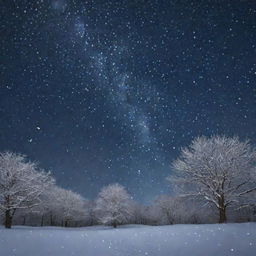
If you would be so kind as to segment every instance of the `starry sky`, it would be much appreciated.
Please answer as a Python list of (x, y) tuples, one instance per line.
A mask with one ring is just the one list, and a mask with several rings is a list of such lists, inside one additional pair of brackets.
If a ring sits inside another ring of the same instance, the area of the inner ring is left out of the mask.
[(97, 195), (101, 187), (117, 181), (125, 186), (135, 199), (147, 203), (158, 195), (172, 192), (165, 178), (171, 174), (171, 162), (178, 156), (180, 148), (189, 144), (194, 137), (203, 135), (224, 134), (228, 136), (236, 135), (243, 139), (251, 139), (252, 145), (256, 143), (256, 0), (121, 0), (117, 1), (97, 0), (0, 0), (0, 35), (1, 41), (0, 56), (0, 150), (8, 150), (25, 154), (32, 160), (37, 160), (44, 169), (50, 169), (57, 180), (57, 184), (75, 191), (90, 199)]

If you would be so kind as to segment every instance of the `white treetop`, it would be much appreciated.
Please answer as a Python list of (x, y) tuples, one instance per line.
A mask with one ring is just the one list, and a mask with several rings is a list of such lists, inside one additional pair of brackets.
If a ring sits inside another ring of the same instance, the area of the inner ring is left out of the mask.
[(86, 202), (84, 198), (78, 194), (70, 190), (68, 190), (61, 188), (56, 187), (53, 192), (55, 205), (53, 206), (59, 217), (60, 217), (66, 222), (73, 220), (78, 220), (82, 218), (82, 217), (86, 218), (86, 211), (85, 206)]
[(9, 152), (0, 153), (0, 208), (2, 211), (9, 210), (14, 210), (19, 208), (23, 208), (32, 207), (40, 203), (40, 196), (45, 190), (48, 186), (54, 182), (49, 173), (47, 173), (40, 171), (35, 163), (31, 162), (27, 162), (25, 156)]
[(190, 146), (182, 149), (180, 157), (173, 163), (173, 168), (175, 173), (168, 178), (171, 182), (174, 188), (179, 188), (184, 194), (189, 195), (199, 196), (212, 203), (219, 209), (223, 210), (231, 204), (238, 202), (239, 198), (255, 190), (256, 186), (255, 172), (256, 154), (255, 150), (249, 145), (248, 141), (244, 142), (240, 142), (238, 138), (231, 138), (216, 136), (212, 137), (212, 138), (200, 137), (193, 140)]
[(98, 218), (101, 223), (113, 225), (115, 227), (119, 224), (125, 223), (132, 217), (133, 209), (131, 202), (131, 198), (126, 191), (124, 187), (118, 184), (112, 184), (103, 188), (99, 194), (98, 198), (96, 201), (96, 206), (95, 211)]

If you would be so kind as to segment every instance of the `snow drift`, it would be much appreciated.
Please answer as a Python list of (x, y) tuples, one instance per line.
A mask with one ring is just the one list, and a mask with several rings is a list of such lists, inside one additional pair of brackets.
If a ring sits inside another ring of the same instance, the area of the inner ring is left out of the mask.
[(156, 227), (139, 225), (129, 225), (115, 228), (99, 226), (82, 228), (34, 227), (15, 227), (9, 231), (0, 226), (0, 255), (3, 256), (109, 256), (137, 256), (141, 255), (156, 256), (207, 256), (229, 256), (254, 256), (256, 251), (256, 223), (244, 223), (242, 224), (220, 224), (198, 225), (183, 225), (161, 226)]

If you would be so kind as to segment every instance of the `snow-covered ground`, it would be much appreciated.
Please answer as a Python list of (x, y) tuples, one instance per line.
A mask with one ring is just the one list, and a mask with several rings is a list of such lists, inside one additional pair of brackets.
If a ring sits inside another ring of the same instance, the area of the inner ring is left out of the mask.
[(111, 256), (138, 256), (142, 255), (163, 256), (224, 256), (228, 255), (251, 256), (256, 256), (256, 223), (245, 223), (243, 224), (225, 224), (221, 225), (217, 224), (207, 225), (178, 225), (154, 227), (139, 225), (131, 225), (120, 227), (116, 229), (101, 226), (81, 228), (65, 228), (45, 227), (41, 228), (25, 227), (14, 227), (9, 231), (0, 226), (0, 256)]

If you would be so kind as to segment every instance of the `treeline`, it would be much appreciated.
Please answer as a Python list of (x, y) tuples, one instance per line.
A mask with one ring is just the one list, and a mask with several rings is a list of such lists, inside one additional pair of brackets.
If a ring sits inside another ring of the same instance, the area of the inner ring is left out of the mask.
[(167, 179), (172, 184), (173, 196), (166, 195), (157, 197), (149, 206), (142, 205), (134, 201), (123, 186), (119, 184), (111, 184), (103, 188), (95, 200), (88, 200), (73, 191), (61, 188), (56, 185), (51, 173), (41, 170), (36, 163), (28, 161), (25, 156), (10, 152), (0, 152), (0, 216), (5, 227), (10, 229), (12, 225), (59, 226), (70, 227), (87, 226), (100, 224), (116, 226), (123, 224), (136, 224), (159, 225), (186, 223), (210, 223), (231, 221), (235, 222), (256, 221), (256, 152), (248, 141), (242, 142), (237, 138), (228, 138), (224, 136), (214, 136), (210, 138), (203, 137), (195, 138), (189, 147), (181, 149), (181, 154), (172, 164), (171, 174)]
[[(165, 225), (186, 223), (188, 224), (211, 223), (216, 223), (218, 218), (218, 211), (210, 205), (202, 201), (194, 200), (187, 198), (164, 196), (160, 196), (154, 200), (151, 204), (147, 206), (134, 202), (129, 196), (125, 199), (125, 194), (128, 195), (127, 192), (115, 196), (115, 198), (108, 197), (103, 199), (100, 197), (93, 201), (84, 199), (79, 195), (71, 191), (62, 189), (57, 187), (48, 193), (54, 193), (53, 196), (44, 199), (39, 206), (31, 208), (17, 210), (13, 220), (13, 225), (49, 226), (76, 227), (97, 225), (99, 224), (110, 225), (115, 226), (123, 224)], [(256, 207), (252, 206), (238, 209), (234, 207), (229, 210), (228, 214), (230, 222), (239, 222), (256, 221)], [(124, 192), (124, 188), (118, 184), (112, 184), (103, 189), (104, 193), (117, 189)]]

